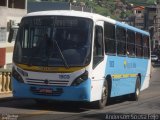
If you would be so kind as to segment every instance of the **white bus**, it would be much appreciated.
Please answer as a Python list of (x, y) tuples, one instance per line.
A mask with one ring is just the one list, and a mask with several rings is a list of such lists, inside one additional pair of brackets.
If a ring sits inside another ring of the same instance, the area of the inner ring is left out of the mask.
[(120, 96), (129, 94), (133, 100), (138, 100), (138, 98), (140, 91), (146, 89), (149, 85), (151, 60), (150, 59), (150, 44), (149, 33), (107, 17), (102, 16), (97, 14), (77, 11), (65, 10), (60, 10), (58, 11), (46, 11), (30, 13), (24, 17), (21, 21), (16, 39), (13, 56), (12, 84), (14, 97), (27, 98), (32, 98), (43, 103), (43, 101), (48, 100), (71, 101), (79, 101), (94, 102), (98, 108), (103, 108), (106, 104), (108, 99), (112, 97)]

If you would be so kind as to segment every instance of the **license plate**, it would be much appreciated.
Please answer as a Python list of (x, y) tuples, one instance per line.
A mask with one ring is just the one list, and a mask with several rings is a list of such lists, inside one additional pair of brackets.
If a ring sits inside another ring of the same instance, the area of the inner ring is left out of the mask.
[(43, 88), (33, 87), (34, 86), (30, 87), (31, 92), (35, 94), (44, 95), (59, 95), (63, 93), (63, 89), (59, 88), (57, 88), (54, 90), (51, 88)]
[(53, 92), (53, 90), (51, 89), (41, 88), (43, 89), (39, 89), (39, 93), (52, 94)]
[(34, 93), (35, 93), (39, 94), (37, 93), (42, 94), (52, 94), (53, 93), (53, 89), (49, 88), (41, 88), (31, 87), (30, 90)]

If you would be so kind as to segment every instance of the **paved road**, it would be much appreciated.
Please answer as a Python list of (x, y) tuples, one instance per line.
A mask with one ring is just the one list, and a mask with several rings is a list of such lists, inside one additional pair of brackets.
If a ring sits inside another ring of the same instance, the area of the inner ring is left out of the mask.
[[(6, 101), (0, 101), (0, 111), (1, 115), (0, 120), (10, 120), (12, 118), (18, 118), (18, 120), (62, 120), (60, 119), (67, 120), (93, 120), (118, 119), (120, 119), (116, 117), (120, 117), (124, 119), (140, 119), (138, 120), (145, 119), (149, 119), (156, 120), (160, 119), (160, 117), (156, 115), (160, 113), (160, 68), (154, 68), (152, 72), (152, 77), (150, 85), (150, 87), (144, 91), (141, 92), (140, 99), (138, 102), (130, 101), (128, 101), (127, 97), (123, 98), (120, 98), (112, 99), (112, 102), (106, 107), (102, 110), (98, 110), (89, 104), (81, 103), (62, 102), (45, 104), (44, 105), (36, 104), (35, 101), (31, 100), (20, 99), (18, 100), (10, 99)], [(6, 119), (6, 118), (10, 118), (10, 119)]]

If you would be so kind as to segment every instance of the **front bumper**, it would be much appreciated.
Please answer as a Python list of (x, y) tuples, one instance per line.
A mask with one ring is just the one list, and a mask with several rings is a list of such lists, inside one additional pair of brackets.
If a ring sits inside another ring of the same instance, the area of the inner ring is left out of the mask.
[[(40, 99), (56, 100), (61, 101), (88, 101), (89, 103), (90, 99), (91, 84), (91, 80), (89, 79), (85, 81), (78, 86), (67, 86), (63, 87), (53, 86), (49, 86), (43, 85), (45, 86), (39, 85), (31, 85), (23, 83), (18, 82), (16, 79), (12, 78), (12, 85), (13, 93), (13, 97), (19, 98), (23, 98)], [(55, 91), (52, 94), (41, 94), (34, 92), (33, 93), (33, 89), (35, 89), (35, 91), (41, 89), (49, 89)], [(60, 90), (62, 91), (58, 92), (55, 90)]]

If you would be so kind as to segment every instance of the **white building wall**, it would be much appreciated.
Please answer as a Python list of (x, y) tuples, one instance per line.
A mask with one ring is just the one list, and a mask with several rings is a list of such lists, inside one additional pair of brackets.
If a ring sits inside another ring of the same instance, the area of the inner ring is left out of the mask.
[[(21, 20), (23, 16), (27, 14), (27, 10), (25, 9), (9, 8), (8, 8), (4, 6), (0, 6), (0, 27), (3, 27), (7, 29), (7, 23), (11, 20), (15, 22), (15, 23), (19, 23)], [(12, 57), (13, 53), (12, 49), (13, 51), (14, 42), (10, 43), (8, 43), (8, 37), (9, 31), (7, 31), (5, 35), (6, 35), (6, 41), (1, 42), (0, 40), (0, 48), (6, 48), (6, 60), (5, 58), (6, 65), (4, 66), (5, 68), (12, 63)]]

